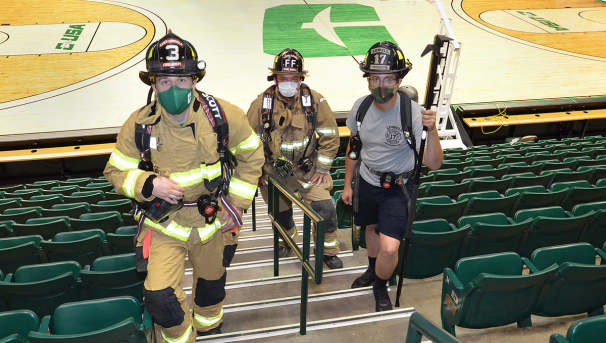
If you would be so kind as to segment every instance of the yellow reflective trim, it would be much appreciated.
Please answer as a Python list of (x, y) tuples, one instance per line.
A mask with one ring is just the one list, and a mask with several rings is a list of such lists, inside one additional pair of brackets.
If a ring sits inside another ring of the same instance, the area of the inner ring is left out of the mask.
[(193, 330), (193, 325), (190, 324), (185, 333), (180, 337), (172, 339), (172, 338), (167, 337), (163, 330), (161, 330), (161, 333), (164, 340), (169, 343), (183, 343), (188, 342), (191, 334)]
[(123, 185), (123, 190), (125, 195), (130, 198), (135, 198), (135, 191), (136, 183), (138, 178), (143, 172), (143, 170), (137, 169), (128, 172)]
[(142, 160), (135, 158), (129, 157), (125, 155), (115, 148), (114, 148), (111, 155), (109, 159), (110, 164), (122, 171), (124, 171), (138, 168), (139, 162)]
[(244, 151), (255, 149), (259, 147), (259, 139), (256, 134), (253, 131), (250, 136), (239, 144), (238, 143), (237, 147), (239, 150)]
[(174, 221), (171, 221), (168, 226), (162, 231), (169, 236), (176, 238), (183, 241), (187, 241), (192, 230), (192, 227), (188, 227), (180, 225)]
[(324, 247), (329, 247), (329, 248), (338, 246), (338, 240), (335, 240), (331, 241), (325, 241), (324, 243)]
[(309, 137), (306, 137), (305, 139), (298, 141), (287, 142), (283, 142), (280, 147), (283, 150), (288, 151), (292, 151), (300, 149), (306, 146), (309, 141)]
[(222, 308), (220, 312), (217, 316), (211, 317), (205, 317), (201, 315), (194, 312), (194, 317), (197, 322), (202, 326), (208, 327), (213, 325), (219, 322), (222, 319), (224, 312)]
[(333, 160), (332, 158), (319, 154), (317, 158), (320, 163), (328, 165), (332, 164)]
[(230, 182), (229, 189), (229, 194), (234, 194), (241, 197), (249, 200), (253, 199), (257, 189), (256, 185), (245, 182), (237, 178), (232, 177)]
[(205, 175), (205, 171), (202, 165), (200, 168), (193, 169), (188, 171), (171, 173), (169, 177), (172, 180), (180, 186), (183, 187), (191, 186), (199, 183), (203, 181)]
[(205, 226), (206, 227), (197, 228), (198, 232), (198, 234), (202, 242), (203, 242), (209, 239), (223, 226), (221, 222), (217, 219), (212, 223)]
[(214, 164), (210, 165), (206, 165), (206, 167), (201, 167), (206, 170), (205, 171), (205, 176), (209, 181), (214, 179), (220, 176), (221, 174), (221, 162), (219, 161)]
[(320, 128), (316, 129), (316, 131), (320, 136), (335, 135), (337, 134), (337, 130), (332, 128)]

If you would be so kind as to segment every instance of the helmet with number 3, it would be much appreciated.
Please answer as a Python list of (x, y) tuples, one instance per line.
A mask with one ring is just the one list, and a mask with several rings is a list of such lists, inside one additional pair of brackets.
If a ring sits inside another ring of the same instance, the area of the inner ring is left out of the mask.
[(360, 68), (364, 73), (364, 77), (374, 74), (397, 73), (399, 78), (403, 78), (412, 68), (412, 63), (404, 57), (402, 50), (395, 43), (388, 41), (380, 41), (371, 46), (366, 55), (363, 62), (360, 64)]
[(197, 82), (204, 77), (206, 65), (204, 61), (198, 61), (198, 56), (196, 51), (192, 44), (176, 35), (169, 30), (168, 34), (151, 44), (146, 53), (146, 65), (147, 71), (141, 71), (139, 74), (140, 80), (149, 85), (154, 82), (153, 78), (160, 75), (169, 76), (174, 76), (191, 75)]

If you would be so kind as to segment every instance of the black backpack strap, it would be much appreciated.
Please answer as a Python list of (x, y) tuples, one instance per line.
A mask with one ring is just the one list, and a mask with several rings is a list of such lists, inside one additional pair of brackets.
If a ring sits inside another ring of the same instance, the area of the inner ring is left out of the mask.
[(364, 118), (374, 99), (372, 95), (368, 95), (361, 103), (358, 109), (356, 117), (357, 127), (357, 133), (355, 134), (359, 134), (359, 130)]
[(312, 93), (310, 88), (305, 84), (301, 82), (300, 91), (300, 99), (302, 108), (304, 112), (309, 125), (308, 134), (308, 142), (303, 153), (302, 158), (303, 159), (306, 157), (307, 151), (312, 141), (315, 137), (315, 131), (317, 123), (317, 111), (314, 106), (314, 101)]
[[(151, 135), (153, 126), (157, 124), (161, 118), (159, 115), (153, 124), (135, 124), (134, 138), (136, 146), (140, 153), (140, 156), (142, 160), (139, 165), (139, 169), (149, 171), (153, 171), (153, 165), (151, 161)], [(156, 111), (156, 105), (155, 101), (150, 110), (149, 116), (155, 115)]]
[(416, 151), (416, 142), (413, 131), (412, 124), (412, 119), (411, 100), (409, 96), (402, 92), (399, 92), (400, 96), (400, 109), (401, 125), (403, 130), (404, 136), (408, 144), (412, 149)]

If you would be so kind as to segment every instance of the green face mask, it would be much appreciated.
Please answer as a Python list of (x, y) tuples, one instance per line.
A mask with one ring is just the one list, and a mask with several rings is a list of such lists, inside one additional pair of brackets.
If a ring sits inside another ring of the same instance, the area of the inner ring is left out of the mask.
[(172, 86), (171, 88), (165, 91), (158, 93), (158, 99), (161, 105), (165, 108), (167, 112), (176, 115), (180, 114), (185, 111), (193, 99), (193, 88), (180, 88), (176, 86)]
[(370, 91), (374, 98), (377, 102), (382, 104), (388, 102), (395, 94), (395, 88), (393, 87), (378, 87), (374, 88), (371, 88)]

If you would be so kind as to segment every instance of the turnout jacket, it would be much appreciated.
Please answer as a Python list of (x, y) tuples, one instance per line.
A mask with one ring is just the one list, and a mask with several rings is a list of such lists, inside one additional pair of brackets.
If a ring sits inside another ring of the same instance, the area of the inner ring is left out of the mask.
[[(271, 152), (271, 156), (265, 151), (266, 159), (263, 169), (264, 175), (272, 174), (274, 161), (281, 156), (295, 163), (306, 156), (312, 160), (317, 171), (328, 173), (338, 150), (340, 144), (337, 125), (332, 111), (325, 98), (319, 93), (310, 89), (313, 100), (313, 107), (316, 112), (316, 122), (315, 131), (309, 138), (308, 131), (310, 124), (306, 118), (300, 99), (300, 91), (295, 95), (292, 106), (281, 100), (276, 86), (273, 107), (273, 120), (275, 127), (271, 134), (272, 141), (268, 143)], [(264, 93), (261, 93), (252, 103), (247, 113), (248, 121), (255, 132), (260, 136), (263, 130), (261, 115)], [(303, 155), (309, 139), (311, 139), (307, 152)]]
[[(104, 175), (114, 185), (116, 192), (138, 201), (151, 201), (155, 196), (145, 197), (142, 192), (145, 181), (152, 175), (166, 176), (185, 189), (183, 202), (194, 202), (200, 195), (212, 193), (204, 184), (221, 177), (221, 170), (217, 147), (217, 137), (202, 106), (196, 99), (189, 106), (189, 115), (187, 121), (181, 124), (170, 118), (170, 114), (156, 101), (132, 113), (120, 130), (115, 147), (104, 170)], [(235, 157), (237, 164), (232, 173), (228, 197), (234, 205), (242, 209), (248, 208), (253, 200), (264, 159), (261, 144), (257, 136), (251, 129), (242, 110), (227, 101), (215, 98), (223, 110), (229, 129), (229, 149)], [(196, 227), (202, 241), (211, 237), (221, 226), (218, 215), (214, 223), (206, 225), (203, 218), (196, 207), (185, 207), (170, 215), (169, 219), (158, 224), (146, 218), (144, 224), (175, 238), (186, 241), (192, 229)], [(155, 171), (149, 172), (137, 168), (141, 159), (135, 141), (135, 124), (154, 124), (151, 133), (151, 160)], [(156, 109), (154, 114), (152, 108), (155, 104)]]

